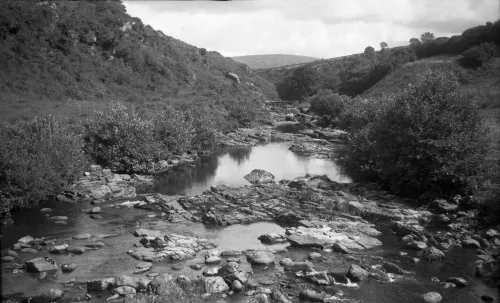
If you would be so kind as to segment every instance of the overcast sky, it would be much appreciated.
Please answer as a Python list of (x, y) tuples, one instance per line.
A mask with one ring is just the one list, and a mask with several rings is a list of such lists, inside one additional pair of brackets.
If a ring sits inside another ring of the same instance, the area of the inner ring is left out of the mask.
[(407, 45), (410, 38), (419, 36), (425, 31), (432, 31), (436, 37), (457, 35), (472, 26), (484, 24), (488, 21), (494, 21), (498, 18), (499, 0), (236, 0), (232, 1), (124, 1), (128, 13), (167, 35), (172, 36), (195, 46), (217, 51), (226, 56), (265, 54), (293, 54), (324, 58), (329, 58), (363, 52), (364, 48), (369, 45), (378, 49), (380, 41), (385, 41), (391, 46)]

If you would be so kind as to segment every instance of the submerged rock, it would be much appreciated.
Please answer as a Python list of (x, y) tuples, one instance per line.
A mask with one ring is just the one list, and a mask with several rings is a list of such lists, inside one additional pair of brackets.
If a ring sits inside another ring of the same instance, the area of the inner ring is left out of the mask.
[(280, 234), (274, 233), (270, 233), (268, 234), (260, 235), (258, 239), (264, 244), (272, 244), (287, 243), (288, 241), (286, 237), (286, 236)]
[(308, 289), (302, 289), (299, 294), (299, 298), (306, 300), (308, 300), (314, 302), (323, 302), (325, 295), (314, 290)]

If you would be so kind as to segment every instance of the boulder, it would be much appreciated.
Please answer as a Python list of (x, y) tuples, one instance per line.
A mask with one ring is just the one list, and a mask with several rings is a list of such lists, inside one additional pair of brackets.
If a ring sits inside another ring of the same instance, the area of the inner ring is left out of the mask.
[(100, 279), (88, 281), (86, 283), (88, 292), (89, 291), (103, 291), (111, 288), (115, 283), (115, 278), (108, 278), (104, 279)]
[(463, 240), (461, 244), (462, 244), (462, 247), (467, 248), (473, 249), (477, 249), (481, 247), (480, 243), (476, 240), (472, 239), (465, 239), (467, 240)]
[(442, 301), (442, 297), (439, 293), (433, 292), (430, 292), (423, 294), (419, 297), (421, 298), (423, 303), (439, 303)]
[(156, 276), (150, 284), (151, 288), (158, 293), (162, 295), (166, 295), (170, 294), (174, 290), (175, 290), (176, 285), (172, 282), (174, 281), (172, 275), (168, 274), (169, 273), (166, 273)]
[(58, 267), (54, 259), (47, 257), (38, 257), (25, 262), (26, 266), (26, 270), (29, 272), (34, 272), (57, 271)]
[(369, 272), (359, 266), (355, 264), (352, 264), (349, 269), (347, 275), (347, 277), (351, 279), (351, 281), (356, 282), (358, 282), (366, 280), (369, 276)]
[(222, 277), (216, 276), (212, 277), (204, 277), (203, 280), (205, 288), (206, 293), (220, 293), (229, 290), (229, 287), (225, 282)]
[(274, 175), (264, 170), (258, 169), (254, 169), (248, 174), (243, 177), (249, 182), (253, 184), (260, 184), (273, 183), (275, 178)]
[(137, 290), (146, 289), (151, 281), (145, 278), (141, 277), (135, 277), (124, 275), (120, 275), (116, 277), (115, 276), (115, 281), (114, 285), (115, 287), (128, 286), (133, 288)]
[(31, 236), (28, 235), (23, 237), (19, 239), (18, 238), (18, 243), (26, 244), (30, 244), (34, 242), (35, 239)]
[(266, 265), (273, 264), (275, 260), (275, 255), (272, 253), (265, 251), (253, 251), (255, 252), (251, 252), (247, 253), (247, 258), (249, 262), (255, 265)]
[(243, 253), (241, 251), (235, 250), (228, 250), (221, 252), (220, 256), (221, 255), (223, 257), (238, 257), (242, 255)]
[(242, 283), (238, 280), (234, 280), (231, 285), (231, 289), (234, 291), (238, 292), (242, 290), (243, 288), (243, 287)]
[(78, 254), (83, 254), (86, 250), (86, 248), (84, 247), (72, 247), (68, 248), (68, 250), (69, 253)]
[(457, 212), (458, 208), (458, 205), (455, 204), (447, 201), (445, 200), (440, 199), (438, 200), (434, 200), (431, 205), (434, 208), (439, 212), (444, 213), (452, 213)]
[(207, 258), (206, 257), (205, 263), (208, 264), (217, 264), (221, 262), (223, 260), (220, 257), (216, 256), (211, 256)]
[(435, 261), (444, 259), (445, 258), (445, 254), (441, 251), (433, 246), (427, 247), (429, 248), (424, 249), (423, 254), (424, 259), (431, 261)]
[(332, 280), (328, 274), (328, 272), (326, 271), (312, 271), (307, 273), (306, 272), (305, 278), (316, 284), (321, 285), (328, 285), (332, 284)]

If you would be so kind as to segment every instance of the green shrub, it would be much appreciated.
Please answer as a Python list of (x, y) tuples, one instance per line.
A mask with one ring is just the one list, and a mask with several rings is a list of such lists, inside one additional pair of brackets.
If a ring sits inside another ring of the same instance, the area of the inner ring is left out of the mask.
[(309, 111), (319, 115), (327, 116), (331, 118), (335, 118), (339, 116), (342, 112), (346, 104), (346, 103), (350, 102), (349, 97), (337, 94), (330, 90), (321, 90), (314, 96), (310, 100), (310, 106)]
[(347, 162), (368, 173), (372, 173), (391, 187), (396, 193), (412, 196), (418, 196), (424, 192), (437, 195), (446, 194), (466, 193), (477, 186), (488, 145), (486, 141), (485, 129), (477, 106), (473, 105), (470, 96), (459, 92), (459, 85), (453, 74), (430, 72), (421, 77), (416, 84), (396, 94), (393, 103), (375, 119), (353, 133)]
[(382, 115), (394, 104), (394, 94), (387, 94), (376, 98), (365, 99), (365, 98), (358, 97), (351, 99), (344, 104), (344, 109), (340, 115), (339, 127), (348, 131), (355, 132), (366, 126), (366, 125), (375, 121)]
[(155, 126), (153, 122), (149, 120), (145, 120), (132, 110), (121, 104), (117, 103), (112, 103), (109, 107), (102, 111), (95, 111), (93, 119), (87, 124), (87, 136), (92, 156), (97, 162), (106, 166), (116, 171), (133, 172), (142, 172), (151, 169), (152, 163), (166, 158), (169, 151), (164, 148), (162, 141), (158, 140), (155, 131)]
[(86, 158), (83, 150), (84, 142), (81, 136), (76, 134), (68, 128), (67, 124), (60, 122), (52, 116), (41, 116), (29, 121), (20, 121), (15, 124), (7, 125), (0, 129), (0, 213), (6, 213), (15, 208), (29, 207), (50, 196), (59, 192), (68, 184), (76, 179), (82, 172), (86, 163)]
[(497, 52), (497, 46), (493, 43), (482, 43), (482, 44), (474, 46), (468, 49), (462, 53), (463, 57), (460, 63), (466, 67), (471, 67), (476, 68), (481, 66), (491, 60), (495, 56)]
[(156, 116), (153, 121), (153, 131), (157, 140), (170, 152), (176, 154), (181, 154), (185, 152), (190, 148), (195, 135), (195, 130), (190, 121), (188, 121), (184, 112), (176, 110), (172, 107), (168, 106)]
[(194, 127), (195, 133), (193, 140), (192, 139), (194, 149), (206, 151), (211, 151), (215, 149), (218, 145), (216, 123), (213, 118), (213, 113), (206, 107), (199, 106), (190, 109), (188, 113), (192, 126)]

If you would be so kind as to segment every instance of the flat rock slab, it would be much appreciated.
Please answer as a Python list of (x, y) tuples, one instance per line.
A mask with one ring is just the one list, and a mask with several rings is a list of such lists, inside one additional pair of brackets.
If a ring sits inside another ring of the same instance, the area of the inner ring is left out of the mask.
[(352, 221), (341, 218), (338, 218), (334, 221), (328, 222), (324, 222), (322, 227), (306, 227), (302, 226), (295, 228), (289, 228), (286, 232), (288, 240), (292, 246), (301, 247), (314, 247), (322, 249), (330, 248), (331, 249), (335, 248), (336, 252), (340, 248), (346, 252), (350, 250), (361, 250), (370, 249), (382, 245), (382, 242), (371, 235), (381, 234), (373, 228), (371, 224)]
[(47, 257), (38, 257), (40, 258), (35, 258), (25, 262), (27, 272), (40, 272), (53, 271), (57, 271), (58, 267), (54, 259)]

